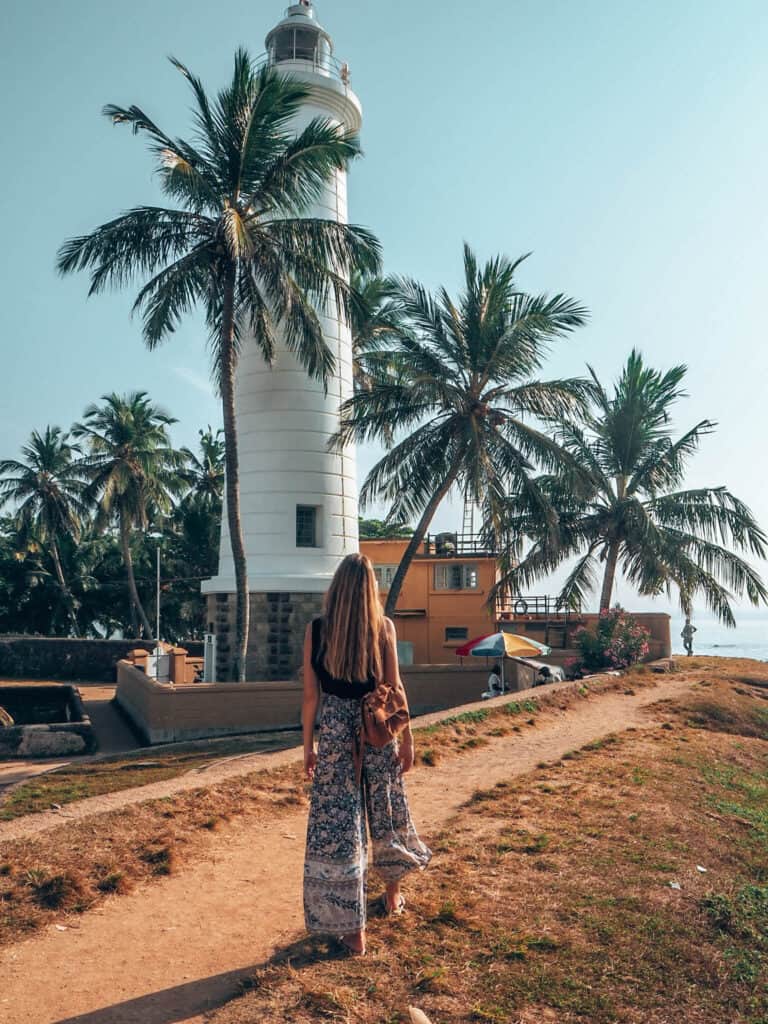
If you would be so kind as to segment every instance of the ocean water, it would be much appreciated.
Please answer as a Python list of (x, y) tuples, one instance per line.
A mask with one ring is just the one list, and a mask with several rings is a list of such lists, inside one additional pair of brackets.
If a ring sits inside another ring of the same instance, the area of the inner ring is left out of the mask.
[[(693, 646), (694, 654), (713, 656), (749, 658), (768, 662), (768, 611), (738, 610), (736, 614), (737, 625), (735, 629), (728, 629), (708, 614), (692, 615), (692, 624), (697, 628)], [(673, 654), (685, 654), (680, 634), (684, 624), (684, 618), (674, 615), (670, 623)]]

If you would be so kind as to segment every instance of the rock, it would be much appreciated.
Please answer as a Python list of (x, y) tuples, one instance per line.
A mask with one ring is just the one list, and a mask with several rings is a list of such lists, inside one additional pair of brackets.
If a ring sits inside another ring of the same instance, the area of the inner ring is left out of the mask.
[(6, 709), (0, 706), (0, 728), (4, 728), (13, 727), (15, 724), (14, 719)]
[(84, 738), (78, 734), (61, 732), (47, 731), (35, 732), (29, 731), (24, 736), (17, 750), (17, 756), (38, 757), (53, 757), (84, 752), (86, 745)]

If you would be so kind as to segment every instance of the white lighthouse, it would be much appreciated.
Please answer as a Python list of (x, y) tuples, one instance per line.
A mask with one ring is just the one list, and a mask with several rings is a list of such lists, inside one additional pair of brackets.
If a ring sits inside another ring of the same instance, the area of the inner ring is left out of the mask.
[[(358, 503), (354, 448), (329, 454), (326, 444), (339, 425), (339, 404), (353, 393), (351, 329), (333, 309), (319, 312), (325, 337), (337, 364), (326, 394), (323, 383), (312, 379), (285, 346), (278, 345), (273, 367), (266, 364), (255, 345), (243, 344), (237, 372), (236, 413), (240, 460), (241, 508), (251, 602), (251, 618), (247, 670), (248, 678), (287, 678), (298, 666), (305, 623), (321, 608), (322, 597), (341, 558), (358, 549)], [(362, 125), (361, 105), (350, 88), (348, 68), (334, 59), (332, 39), (317, 22), (311, 0), (303, 0), (287, 9), (285, 17), (266, 37), (267, 61), (280, 71), (293, 76), (309, 86), (309, 94), (291, 127), (297, 135), (313, 118), (322, 117), (357, 133)], [(235, 651), (235, 576), (226, 513), (222, 525), (218, 576), (202, 584), (207, 597), (209, 629), (217, 634), (219, 669), (226, 667)], [(336, 173), (307, 215), (347, 223), (347, 177), (344, 171)]]

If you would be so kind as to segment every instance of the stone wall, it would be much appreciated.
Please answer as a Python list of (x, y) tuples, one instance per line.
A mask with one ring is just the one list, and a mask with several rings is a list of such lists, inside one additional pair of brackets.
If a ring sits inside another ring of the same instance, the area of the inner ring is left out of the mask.
[[(263, 681), (291, 679), (295, 676), (302, 663), (304, 634), (307, 624), (322, 611), (323, 595), (318, 593), (250, 593), (250, 623), (246, 675), (248, 680)], [(230, 680), (236, 645), (236, 594), (216, 594), (208, 596), (208, 623), (217, 638), (217, 674), (220, 680)]]
[[(36, 680), (47, 680), (113, 682), (116, 678), (116, 666), (118, 661), (126, 657), (130, 651), (138, 648), (154, 650), (155, 642), (132, 639), (118, 640), (105, 640), (35, 637), (29, 636), (0, 636), (0, 677)], [(198, 641), (187, 641), (183, 645), (190, 655), (202, 656), (202, 643)]]
[[(10, 687), (0, 689), (0, 704), (10, 712), (17, 724), (7, 727), (0, 727), (0, 759), (31, 757), (56, 757), (93, 753), (98, 747), (91, 721), (84, 709), (79, 691), (73, 686), (49, 687)], [(25, 693), (34, 688), (34, 694)]]

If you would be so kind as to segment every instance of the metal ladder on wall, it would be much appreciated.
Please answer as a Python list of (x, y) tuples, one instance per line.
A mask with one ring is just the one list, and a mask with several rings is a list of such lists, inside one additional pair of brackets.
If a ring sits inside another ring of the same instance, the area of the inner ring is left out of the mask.
[(461, 540), (458, 546), (459, 548), (458, 553), (461, 554), (466, 543), (474, 538), (474, 515), (475, 507), (468, 494), (465, 493), (464, 501)]

